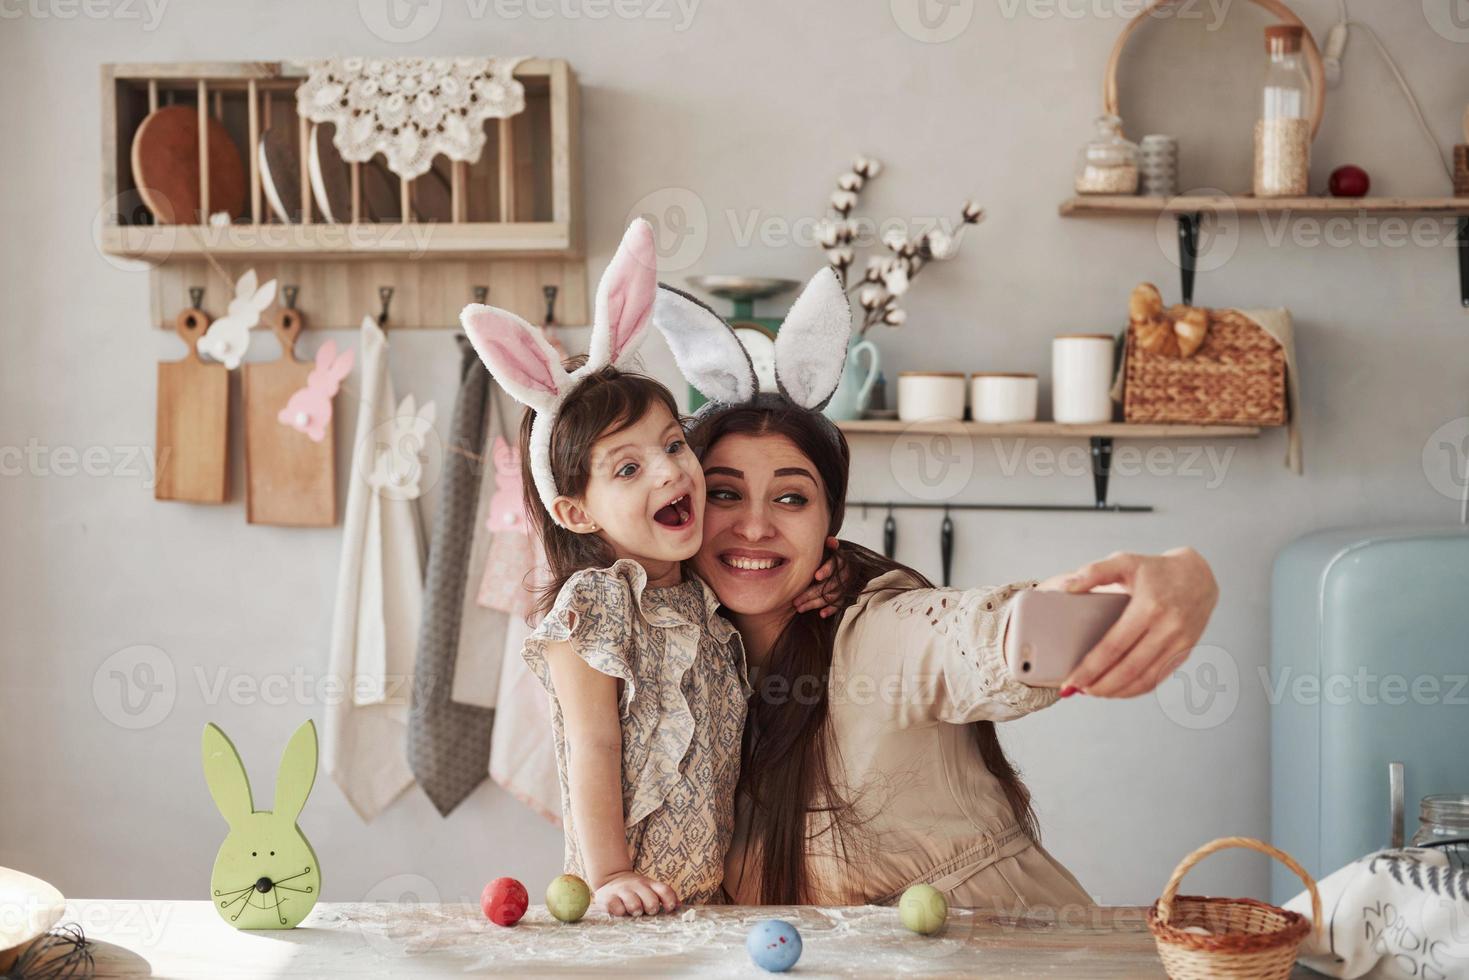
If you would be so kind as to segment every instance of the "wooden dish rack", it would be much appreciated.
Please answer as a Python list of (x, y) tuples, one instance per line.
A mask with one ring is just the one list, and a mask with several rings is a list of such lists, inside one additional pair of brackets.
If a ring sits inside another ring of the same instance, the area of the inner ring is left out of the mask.
[[(306, 65), (293, 62), (225, 62), (110, 64), (102, 65), (102, 204), (96, 241), (103, 254), (151, 266), (153, 324), (170, 330), (178, 310), (190, 306), (190, 288), (205, 287), (204, 308), (224, 310), (233, 279), (253, 266), (260, 279), (294, 285), (313, 327), (350, 328), (392, 300), (390, 327), (450, 328), (477, 288), (488, 288), (490, 300), (537, 323), (546, 317), (548, 287), (555, 287), (557, 322), (581, 324), (589, 320), (583, 251), (577, 79), (567, 62), (559, 59), (527, 59), (513, 72), (525, 90), (525, 110), (510, 118), (485, 120), (486, 147), (474, 164), (437, 157), (429, 174), (402, 181), (377, 159), (350, 164), (350, 213), (328, 222), (311, 191), (308, 146), (312, 122), (297, 114), (295, 90), (306, 76)], [(199, 210), (188, 224), (158, 224), (139, 191), (131, 161), (132, 138), (150, 112), (169, 105), (191, 106), (199, 112), (199, 159), (208, 160), (209, 119), (219, 123), (239, 149), (247, 179), (244, 214), (226, 226), (209, 225), (209, 168), (200, 166)], [(281, 221), (265, 198), (259, 157), (261, 137), (273, 126), (294, 129), (301, 205)], [(426, 181), (437, 181), (439, 194), (424, 194)]]

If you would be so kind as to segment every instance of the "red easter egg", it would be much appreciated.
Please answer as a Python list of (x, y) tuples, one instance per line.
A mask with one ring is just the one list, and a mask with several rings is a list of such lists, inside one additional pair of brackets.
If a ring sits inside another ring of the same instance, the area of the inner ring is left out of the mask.
[(520, 881), (507, 877), (501, 877), (490, 882), (483, 890), (481, 898), (482, 910), (489, 920), (501, 926), (509, 927), (518, 923), (525, 913), (529, 904), (527, 890)]
[(1354, 165), (1345, 165), (1335, 169), (1329, 177), (1329, 190), (1332, 195), (1338, 197), (1361, 197), (1366, 195), (1370, 189), (1370, 178), (1366, 171)]

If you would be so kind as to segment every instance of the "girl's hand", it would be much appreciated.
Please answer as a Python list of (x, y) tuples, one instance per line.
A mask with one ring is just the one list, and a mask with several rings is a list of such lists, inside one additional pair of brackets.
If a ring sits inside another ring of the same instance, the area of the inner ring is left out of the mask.
[(613, 916), (628, 916), (655, 915), (661, 912), (672, 912), (678, 907), (678, 896), (669, 885), (629, 870), (614, 873), (595, 891), (595, 900)]
[(841, 611), (842, 607), (837, 604), (841, 596), (833, 577), (839, 566), (838, 548), (840, 543), (835, 536), (829, 536), (826, 540), (826, 547), (832, 554), (814, 573), (812, 584), (794, 599), (794, 605), (798, 613), (820, 608), (820, 617), (825, 618)]
[(1134, 697), (1152, 691), (1185, 661), (1202, 635), (1217, 602), (1219, 589), (1207, 561), (1195, 551), (1187, 547), (1169, 550), (1161, 556), (1116, 552), (1103, 560), (1084, 566), (1068, 576), (1064, 588), (1068, 591), (1122, 591), (1132, 596), (1122, 615), (1066, 679), (1061, 693), (1066, 697), (1068, 688), (1099, 697)]

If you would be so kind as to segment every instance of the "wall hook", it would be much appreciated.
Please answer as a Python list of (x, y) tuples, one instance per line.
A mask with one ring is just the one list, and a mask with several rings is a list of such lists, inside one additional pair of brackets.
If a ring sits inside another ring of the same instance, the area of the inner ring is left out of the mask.
[(390, 286), (380, 286), (378, 290), (381, 303), (381, 310), (379, 318), (379, 326), (385, 326), (389, 317), (389, 306), (394, 293), (394, 288)]
[(192, 309), (200, 309), (202, 305), (202, 301), (205, 291), (204, 287), (196, 287), (189, 287), (190, 305)]
[(474, 298), (474, 302), (480, 304), (485, 304), (487, 300), (489, 290), (487, 286), (480, 285), (472, 287), (472, 293)]
[(547, 306), (544, 323), (545, 326), (550, 327), (556, 324), (554, 309), (559, 289), (554, 285), (547, 285), (543, 287), (543, 294), (545, 298)]
[(295, 310), (299, 287), (298, 285), (287, 285), (282, 288), (282, 293), (285, 305), (288, 310)]

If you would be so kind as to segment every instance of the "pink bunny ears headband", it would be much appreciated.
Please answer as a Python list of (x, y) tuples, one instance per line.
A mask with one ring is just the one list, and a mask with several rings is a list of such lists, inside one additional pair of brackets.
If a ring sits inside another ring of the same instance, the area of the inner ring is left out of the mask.
[(851, 312), (844, 288), (835, 271), (828, 267), (815, 274), (808, 282), (780, 326), (774, 342), (775, 375), (779, 392), (760, 392), (753, 364), (730, 324), (704, 304), (683, 292), (664, 285), (659, 288), (653, 320), (665, 338), (683, 375), (708, 399), (699, 416), (727, 407), (748, 404), (773, 407), (794, 407), (817, 413), (826, 405), (840, 382), (851, 332)]
[(588, 359), (584, 365), (568, 374), (542, 332), (509, 310), (471, 303), (461, 312), (461, 323), (476, 352), (503, 389), (536, 412), (531, 428), (529, 467), (544, 509), (555, 519), (552, 503), (558, 495), (550, 463), (550, 436), (562, 402), (582, 378), (607, 366), (623, 366), (635, 351), (653, 321), (666, 338), (682, 374), (709, 400), (703, 411), (742, 404), (783, 405), (817, 412), (828, 402), (840, 381), (851, 331), (851, 311), (841, 281), (832, 269), (825, 268), (809, 281), (778, 330), (774, 351), (779, 393), (761, 393), (751, 359), (728, 322), (704, 304), (682, 292), (656, 282), (657, 257), (651, 224), (641, 219), (632, 222), (597, 289)]
[(631, 224), (597, 288), (589, 350), (586, 364), (569, 373), (563, 369), (559, 356), (541, 331), (510, 311), (480, 304), (470, 304), (461, 311), (461, 323), (474, 349), (496, 380), (513, 397), (534, 410), (528, 462), (537, 491), (548, 514), (555, 520), (552, 504), (558, 495), (550, 463), (550, 436), (562, 402), (581, 379), (608, 366), (624, 366), (646, 334), (658, 290), (656, 253), (652, 226), (640, 218)]

